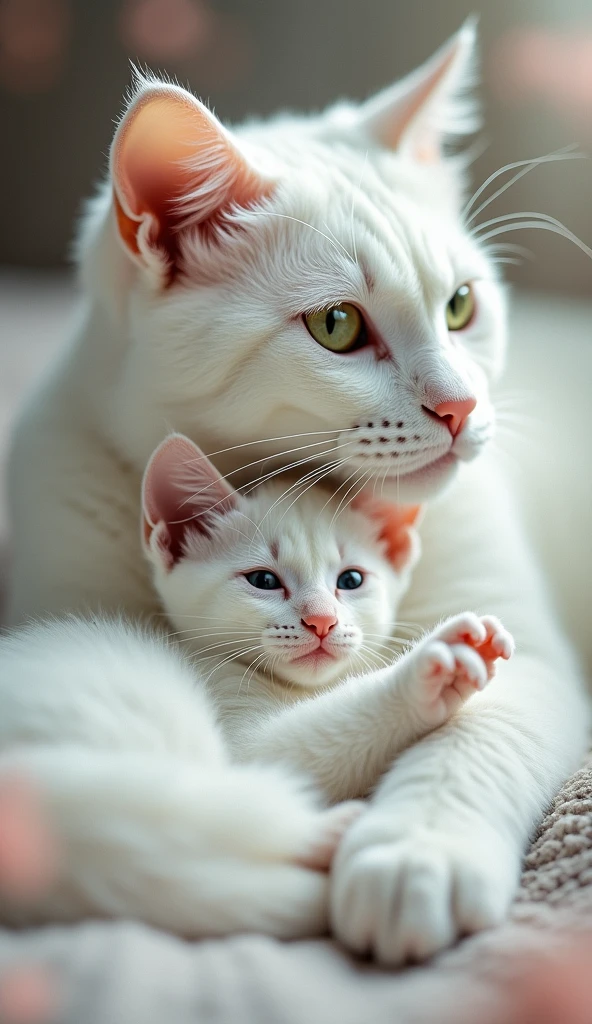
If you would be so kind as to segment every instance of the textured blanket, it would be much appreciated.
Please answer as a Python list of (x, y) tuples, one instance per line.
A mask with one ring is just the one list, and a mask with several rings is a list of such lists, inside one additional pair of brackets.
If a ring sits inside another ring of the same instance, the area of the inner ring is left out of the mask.
[(0, 965), (37, 959), (55, 966), (61, 987), (62, 1009), (59, 1020), (67, 1024), (191, 1024), (365, 1024), (434, 1024), (483, 1020), (523, 964), (522, 953), (552, 952), (564, 942), (566, 934), (592, 934), (592, 757), (561, 791), (546, 816), (526, 858), (522, 882), (510, 919), (499, 928), (467, 940), (427, 965), (398, 972), (384, 971), (352, 958), (328, 940), (286, 944), (259, 936), (190, 943), (131, 922), (90, 922), (71, 927), (53, 927), (21, 933), (0, 932)]

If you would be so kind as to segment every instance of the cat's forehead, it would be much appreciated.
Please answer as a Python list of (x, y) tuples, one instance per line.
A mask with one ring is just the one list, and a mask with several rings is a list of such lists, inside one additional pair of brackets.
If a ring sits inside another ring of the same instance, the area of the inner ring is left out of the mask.
[[(490, 274), (489, 265), (460, 221), (458, 190), (447, 167), (414, 166), (393, 153), (318, 139), (304, 135), (299, 146), (296, 139), (273, 139), (281, 169), (275, 194), (263, 209), (239, 215), (262, 240), (257, 259), (265, 262), (265, 274), (259, 275), (269, 291), (277, 283), (277, 292), (296, 308), (309, 308), (342, 298), (367, 304), (371, 297), (388, 290), (390, 299), (431, 294), (438, 303), (461, 278)], [(269, 252), (281, 252), (282, 260), (269, 260)]]

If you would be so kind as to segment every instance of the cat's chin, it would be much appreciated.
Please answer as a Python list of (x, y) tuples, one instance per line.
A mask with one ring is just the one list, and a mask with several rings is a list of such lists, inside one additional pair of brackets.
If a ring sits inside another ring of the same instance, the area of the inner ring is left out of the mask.
[(423, 467), (406, 474), (388, 476), (380, 481), (381, 496), (394, 500), (398, 503), (409, 504), (420, 503), (438, 494), (451, 483), (455, 476), (459, 465), (459, 460), (453, 452), (448, 453)]

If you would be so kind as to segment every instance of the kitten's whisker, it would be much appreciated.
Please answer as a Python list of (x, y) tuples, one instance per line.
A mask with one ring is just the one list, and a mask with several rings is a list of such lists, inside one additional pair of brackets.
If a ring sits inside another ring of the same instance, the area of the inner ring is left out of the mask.
[[(187, 618), (193, 620), (203, 620), (211, 622), (219, 622), (227, 626), (228, 624), (228, 617), (222, 616), (210, 616), (198, 615), (191, 613), (184, 613), (182, 614), (176, 614), (175, 618)], [(248, 620), (237, 619), (233, 619), (233, 621), (242, 624), (249, 625)], [(166, 612), (158, 612), (157, 615), (160, 617), (170, 618)]]
[(263, 645), (262, 644), (258, 644), (232, 654), (226, 657), (218, 664), (213, 667), (206, 678), (206, 682), (208, 682), (214, 674), (220, 670), (223, 666), (231, 662), (261, 649)]
[(265, 650), (263, 653), (257, 656), (253, 663), (247, 666), (240, 680), (237, 692), (237, 696), (240, 696), (241, 689), (246, 676), (250, 673), (249, 681), (247, 684), (247, 693), (249, 687), (250, 679), (254, 673), (257, 665), (267, 656), (267, 652)]
[(187, 639), (205, 639), (220, 636), (230, 635), (234, 636), (238, 633), (242, 634), (251, 632), (251, 630), (240, 630), (236, 629), (222, 630), (214, 632), (204, 633), (200, 631), (200, 627), (193, 627), (173, 632), (166, 634), (166, 639), (170, 639), (191, 633), (192, 635)]
[[(257, 636), (251, 636), (249, 637), (242, 637), (231, 640), (214, 643), (202, 648), (196, 653), (205, 654), (210, 651), (216, 651), (234, 645), (248, 643), (257, 639)], [(196, 637), (187, 637), (177, 641), (180, 644), (193, 642), (202, 638)]]

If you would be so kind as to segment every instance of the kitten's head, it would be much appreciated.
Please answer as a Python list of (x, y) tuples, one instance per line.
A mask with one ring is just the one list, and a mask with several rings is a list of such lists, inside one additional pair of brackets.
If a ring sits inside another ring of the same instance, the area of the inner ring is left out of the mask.
[(156, 449), (146, 469), (143, 487), (142, 537), (144, 546), (165, 611), (183, 640), (215, 667), (227, 658), (259, 669), (282, 680), (312, 687), (327, 685), (350, 671), (384, 663), (398, 605), (420, 551), (414, 524), (420, 509), (387, 506), (369, 496), (342, 507), (323, 486), (313, 487), (295, 501), (297, 490), (286, 489), (286, 481), (263, 484), (245, 497), (233, 489), (195, 445), (182, 435), (172, 435)]
[(99, 202), (83, 240), (87, 280), (120, 319), (128, 344), (106, 426), (141, 467), (168, 425), (197, 439), (209, 451), (252, 441), (259, 447), (218, 452), (214, 462), (224, 473), (246, 466), (241, 480), (257, 476), (256, 460), (279, 455), (286, 466), (303, 433), (310, 447), (295, 459), (324, 465), (342, 479), (352, 473), (382, 479), (382, 492), (414, 502), (440, 489), (461, 461), (476, 457), (494, 430), (489, 385), (501, 368), (504, 350), (504, 304), (494, 264), (462, 214), (466, 163), (447, 154), (446, 141), (476, 127), (466, 95), (473, 65), (474, 29), (467, 24), (432, 60), (401, 82), (359, 105), (341, 104), (315, 116), (286, 117), (227, 130), (206, 107), (179, 86), (142, 78), (117, 129), (112, 149), (109, 203)]

